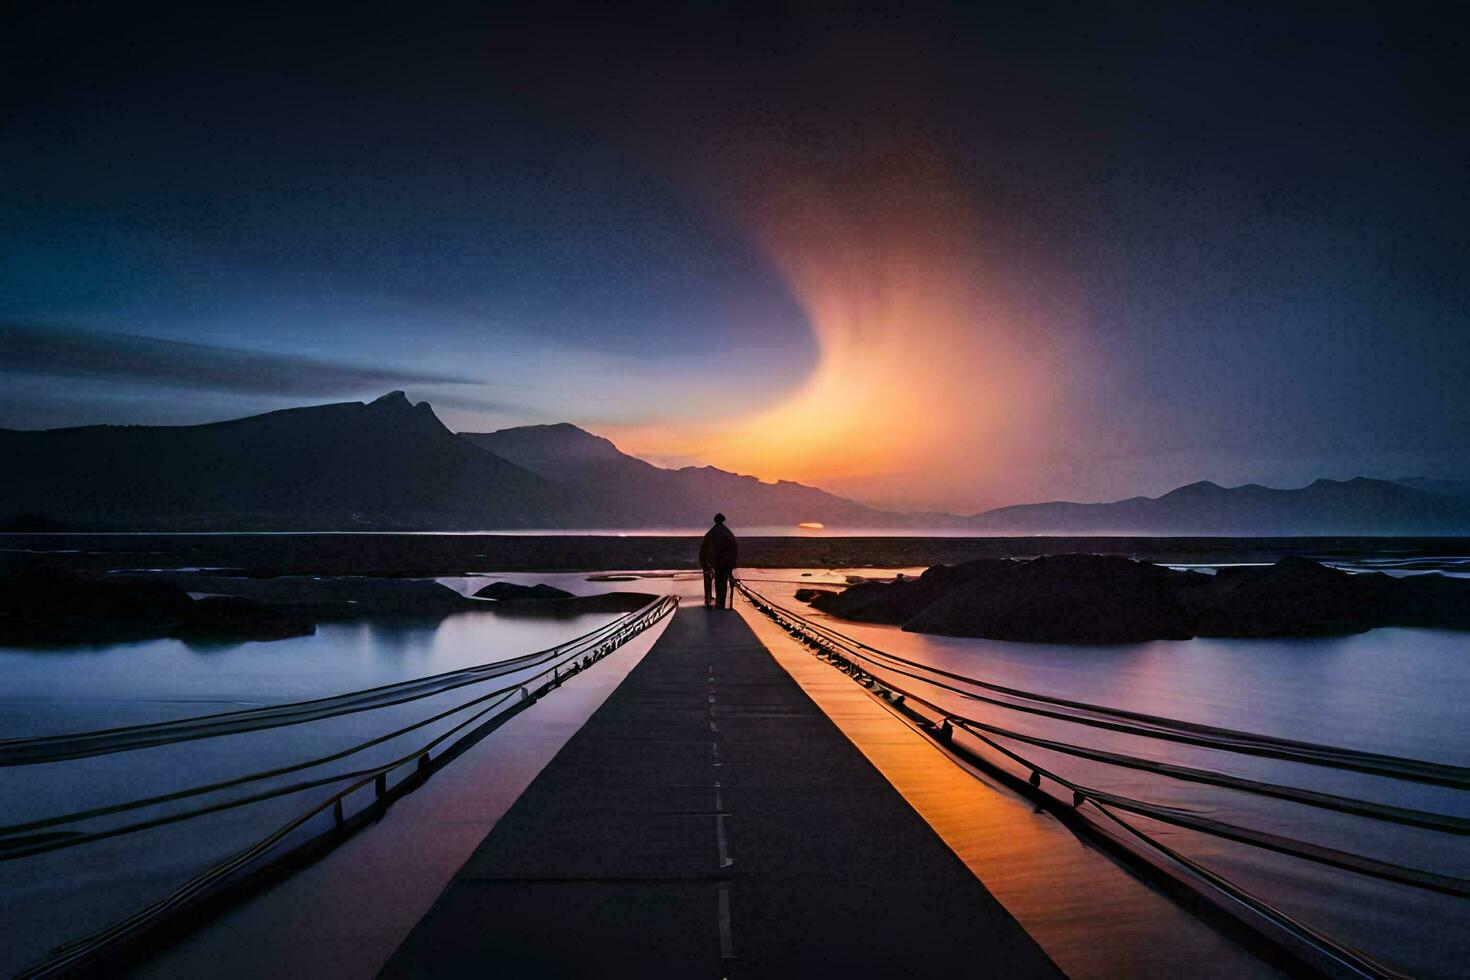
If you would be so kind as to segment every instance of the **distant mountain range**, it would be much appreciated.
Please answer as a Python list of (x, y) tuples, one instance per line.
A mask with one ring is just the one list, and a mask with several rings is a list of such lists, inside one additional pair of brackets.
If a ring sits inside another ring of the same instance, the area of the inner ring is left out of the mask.
[(1358, 478), (1344, 481), (1320, 479), (1301, 489), (1276, 489), (1255, 485), (1226, 488), (1207, 481), (1186, 485), (1157, 498), (1137, 497), (1109, 503), (1051, 502), (1004, 507), (975, 516), (969, 523), (977, 532), (989, 534), (1043, 534), (1217, 536), (1380, 535), (1449, 535), (1470, 533), (1470, 499), (1424, 490), (1390, 481)]
[(1470, 535), (1470, 486), (1431, 479), (1319, 481), (1298, 490), (1192, 484), (1162, 496), (1093, 504), (1058, 502), (1011, 506), (971, 516), (887, 513), (795, 482), (768, 483), (708, 466), (664, 469), (623, 453), (612, 442), (569, 424), (529, 426), (484, 433), (452, 433), (424, 402), (414, 406), (401, 391), (367, 403), (347, 403), (284, 410), (232, 421), (185, 427), (97, 426), (39, 431), (0, 430), (0, 526), (15, 529), (179, 530), (502, 529), (622, 530), (703, 528), (716, 510), (726, 512), (734, 528), (789, 527), (812, 521), (836, 530), (938, 531), (1028, 535), (1057, 534), (1276, 536), (1283, 535)]
[(555, 488), (539, 475), (479, 449), (444, 427), (426, 402), (414, 407), (401, 391), (369, 403), (346, 403), (284, 410), (238, 420), (183, 427), (95, 426), (39, 431), (0, 430), (0, 456), (6, 476), (0, 483), (0, 519), (94, 529), (295, 529), (505, 527), (543, 526), (559, 518)]
[(1422, 490), (1453, 496), (1470, 498), (1470, 481), (1464, 480), (1451, 480), (1416, 477), (1394, 479), (1392, 482)]

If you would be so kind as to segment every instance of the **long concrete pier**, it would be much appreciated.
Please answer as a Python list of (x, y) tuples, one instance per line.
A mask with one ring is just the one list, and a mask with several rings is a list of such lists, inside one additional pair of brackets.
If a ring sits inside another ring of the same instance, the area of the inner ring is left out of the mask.
[(503, 816), (385, 967), (385, 976), (659, 976), (704, 977), (937, 975), (955, 970), (1012, 976), (1060, 976), (1046, 955), (916, 812), (773, 659), (742, 618), (735, 613), (694, 607), (680, 610), (656, 645)]

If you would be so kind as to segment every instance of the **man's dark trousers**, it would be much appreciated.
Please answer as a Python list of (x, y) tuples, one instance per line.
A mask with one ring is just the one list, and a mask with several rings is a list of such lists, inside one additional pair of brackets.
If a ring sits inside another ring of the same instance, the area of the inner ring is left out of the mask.
[[(717, 608), (724, 608), (733, 607), (733, 590), (730, 585), (733, 575), (734, 567), (714, 567), (715, 587), (715, 604)], [(729, 599), (729, 606), (727, 606), (727, 594)]]

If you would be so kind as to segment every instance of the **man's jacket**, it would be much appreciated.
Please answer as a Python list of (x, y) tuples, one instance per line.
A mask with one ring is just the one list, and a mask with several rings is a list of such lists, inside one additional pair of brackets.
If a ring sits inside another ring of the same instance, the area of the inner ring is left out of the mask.
[(737, 564), (738, 551), (735, 536), (723, 523), (718, 523), (708, 530), (701, 543), (699, 560), (702, 567), (719, 568), (734, 568)]

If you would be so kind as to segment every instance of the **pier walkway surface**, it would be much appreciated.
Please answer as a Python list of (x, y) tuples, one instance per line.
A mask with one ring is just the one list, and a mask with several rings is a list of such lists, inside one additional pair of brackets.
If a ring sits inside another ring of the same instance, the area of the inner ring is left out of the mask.
[(561, 750), (492, 830), (384, 969), (384, 976), (657, 976), (704, 977), (937, 975), (952, 970), (1010, 976), (1060, 976), (1052, 962), (918, 814), (782, 669), (738, 614), (696, 607), (681, 609), (645, 658)]

